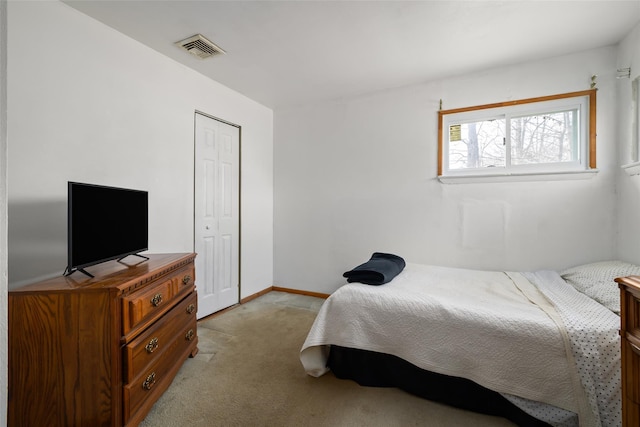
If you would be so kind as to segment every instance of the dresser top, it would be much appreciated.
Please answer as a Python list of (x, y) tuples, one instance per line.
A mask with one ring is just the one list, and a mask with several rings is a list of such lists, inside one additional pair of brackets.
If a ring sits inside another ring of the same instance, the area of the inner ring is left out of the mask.
[(618, 283), (620, 288), (624, 290), (625, 289), (630, 293), (634, 295), (636, 298), (640, 298), (640, 276), (628, 276), (624, 277), (620, 277), (613, 280)]
[(127, 257), (120, 261), (109, 261), (86, 268), (87, 271), (96, 277), (91, 278), (78, 271), (69, 276), (61, 276), (25, 285), (9, 291), (10, 294), (14, 293), (50, 291), (76, 291), (80, 289), (84, 291), (101, 290), (112, 288), (117, 291), (136, 287), (164, 274), (168, 273), (192, 262), (195, 258), (196, 253), (170, 253), (168, 254), (145, 254), (148, 260), (132, 256)]

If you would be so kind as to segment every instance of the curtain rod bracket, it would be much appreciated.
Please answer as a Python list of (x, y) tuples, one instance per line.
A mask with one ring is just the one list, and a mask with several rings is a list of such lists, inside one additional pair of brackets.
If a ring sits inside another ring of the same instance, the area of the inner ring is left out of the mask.
[(617, 73), (616, 78), (619, 79), (626, 78), (630, 78), (631, 72), (631, 68), (629, 67), (625, 68), (621, 68), (617, 69)]

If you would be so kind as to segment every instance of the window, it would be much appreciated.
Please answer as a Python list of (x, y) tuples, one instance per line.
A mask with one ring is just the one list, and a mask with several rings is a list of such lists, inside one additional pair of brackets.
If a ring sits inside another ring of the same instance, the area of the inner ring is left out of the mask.
[(596, 89), (586, 91), (451, 110), (439, 111), (439, 153), (438, 176), (512, 175), (544, 173), (560, 173), (585, 170), (595, 167), (595, 103)]

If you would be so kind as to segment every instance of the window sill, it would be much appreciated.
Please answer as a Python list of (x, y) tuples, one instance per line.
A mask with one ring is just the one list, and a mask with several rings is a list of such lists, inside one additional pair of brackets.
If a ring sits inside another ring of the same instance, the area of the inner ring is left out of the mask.
[(622, 169), (630, 176), (639, 175), (640, 173), (640, 162), (635, 162), (621, 166)]
[[(470, 175), (448, 176), (438, 176), (438, 180), (444, 184), (488, 183), (503, 182), (549, 181), (578, 180), (592, 179), (598, 172), (597, 168), (584, 171), (558, 172), (553, 172), (518, 174)], [(640, 162), (638, 164), (638, 174), (640, 174)]]

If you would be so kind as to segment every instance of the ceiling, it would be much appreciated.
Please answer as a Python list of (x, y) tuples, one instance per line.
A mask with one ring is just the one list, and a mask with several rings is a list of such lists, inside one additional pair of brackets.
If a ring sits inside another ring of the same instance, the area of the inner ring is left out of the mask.
[[(517, 1), (308, 1), (213, 1), (161, 0), (125, 1), (67, 0), (67, 4), (161, 53), (270, 108), (310, 104), (424, 82), (445, 77), (616, 44), (640, 21), (640, 0), (622, 1)], [(228, 53), (200, 60), (173, 44), (199, 32)]]

